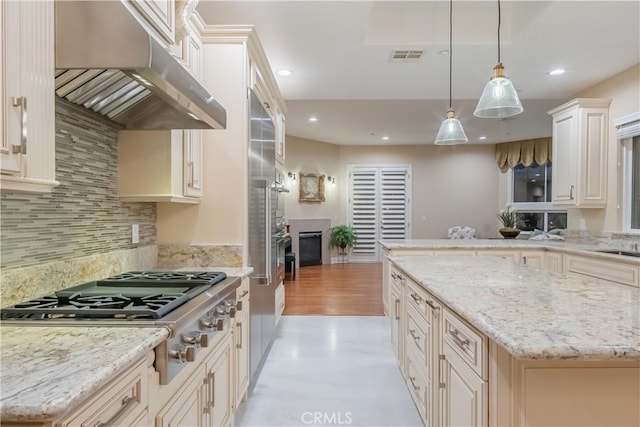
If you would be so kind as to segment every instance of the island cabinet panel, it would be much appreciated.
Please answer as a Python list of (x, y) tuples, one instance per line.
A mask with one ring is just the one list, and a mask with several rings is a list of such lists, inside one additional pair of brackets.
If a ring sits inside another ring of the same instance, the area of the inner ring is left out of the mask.
[(636, 287), (640, 287), (640, 266), (611, 260), (596, 259), (578, 255), (566, 254), (564, 258), (565, 272), (570, 275), (581, 277), (588, 277), (597, 279), (606, 283), (611, 283), (622, 284)]
[(577, 361), (563, 364), (548, 362), (529, 362), (515, 363), (517, 375), (513, 380), (515, 392), (515, 405), (513, 425), (521, 425), (531, 427), (538, 427), (554, 425), (567, 427), (640, 426), (640, 362), (619, 365)]

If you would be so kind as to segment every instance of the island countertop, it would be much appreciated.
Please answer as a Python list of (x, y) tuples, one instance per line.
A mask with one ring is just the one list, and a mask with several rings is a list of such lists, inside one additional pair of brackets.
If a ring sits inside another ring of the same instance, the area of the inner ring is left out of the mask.
[(1, 369), (0, 374), (0, 416), (3, 421), (11, 420), (20, 422), (53, 420), (79, 405), (106, 384), (115, 376), (143, 357), (169, 336), (169, 329), (162, 327), (134, 328), (114, 327), (24, 327), (2, 326), (0, 332)]
[(640, 290), (629, 286), (602, 284), (592, 279), (573, 278), (545, 271), (536, 267), (518, 265), (507, 259), (496, 257), (455, 256), (441, 257), (416, 256), (398, 256), (389, 258), (410, 277), (484, 334), (502, 346), (515, 358), (531, 359), (640, 360)]
[(619, 261), (640, 266), (640, 257), (625, 256), (601, 252), (601, 250), (619, 249), (601, 244), (577, 243), (553, 240), (500, 239), (405, 239), (403, 240), (380, 240), (379, 245), (388, 250), (433, 250), (464, 249), (469, 250), (502, 249), (525, 250), (530, 249), (551, 250), (566, 253), (570, 253), (602, 259)]

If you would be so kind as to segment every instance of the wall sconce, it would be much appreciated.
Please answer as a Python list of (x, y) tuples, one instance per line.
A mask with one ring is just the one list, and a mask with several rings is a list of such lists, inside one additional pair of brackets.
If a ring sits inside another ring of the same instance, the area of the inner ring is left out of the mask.
[(296, 175), (290, 172), (288, 172), (288, 176), (290, 180), (295, 181), (296, 179)]
[(327, 181), (333, 185), (335, 185), (335, 177), (328, 176), (327, 179)]

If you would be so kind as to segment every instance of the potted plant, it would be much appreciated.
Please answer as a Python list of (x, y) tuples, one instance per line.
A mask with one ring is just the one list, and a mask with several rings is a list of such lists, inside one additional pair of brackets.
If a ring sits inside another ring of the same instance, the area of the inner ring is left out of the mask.
[(355, 231), (351, 226), (345, 225), (339, 225), (331, 228), (329, 246), (339, 248), (340, 254), (344, 256), (348, 251), (354, 245), (357, 240), (357, 235)]
[(502, 236), (506, 239), (513, 239), (517, 237), (520, 233), (520, 231), (517, 227), (518, 215), (516, 212), (510, 211), (509, 207), (505, 210), (501, 210), (497, 216), (501, 222), (503, 226), (499, 231)]

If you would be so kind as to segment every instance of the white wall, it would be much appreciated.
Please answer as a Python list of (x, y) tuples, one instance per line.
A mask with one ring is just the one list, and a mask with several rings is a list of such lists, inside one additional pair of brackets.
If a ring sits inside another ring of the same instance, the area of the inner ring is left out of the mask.
[(287, 136), (286, 170), (297, 172), (301, 166), (303, 172), (313, 172), (336, 176), (336, 187), (327, 192), (327, 202), (314, 206), (302, 205), (297, 202), (297, 197), (287, 199), (286, 212), (287, 218), (332, 218), (333, 224), (346, 222), (348, 179), (346, 172), (348, 164), (412, 164), (413, 179), (412, 228), (414, 238), (444, 238), (449, 227), (463, 224), (475, 227), (482, 238), (498, 236), (499, 223), (495, 215), (500, 208), (498, 187), (500, 173), (494, 159), (495, 145), (476, 145), (439, 147), (430, 145), (394, 146), (339, 146)]

